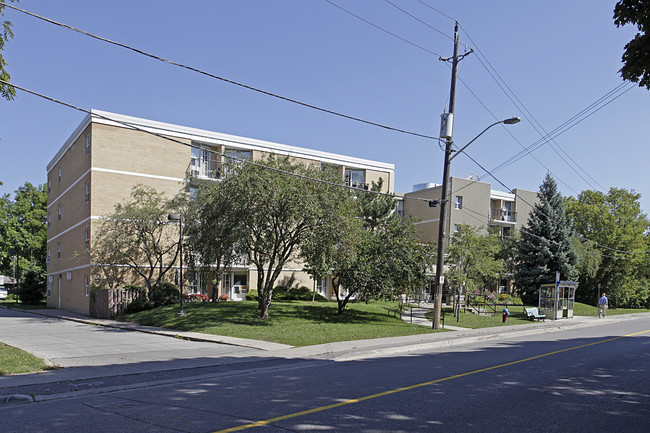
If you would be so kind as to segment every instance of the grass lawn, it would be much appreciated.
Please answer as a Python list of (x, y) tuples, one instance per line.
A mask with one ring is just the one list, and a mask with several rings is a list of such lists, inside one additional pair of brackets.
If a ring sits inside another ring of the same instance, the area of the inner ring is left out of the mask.
[(35, 372), (52, 369), (41, 359), (21, 350), (0, 343), (0, 375), (4, 375)]
[(337, 315), (337, 304), (333, 302), (283, 301), (271, 303), (268, 320), (260, 320), (256, 301), (241, 301), (243, 302), (186, 303), (184, 309), (188, 315), (184, 317), (177, 317), (178, 305), (164, 307), (119, 317), (124, 320), (144, 325), (164, 327), (179, 330), (269, 341), (296, 346), (305, 346), (331, 342), (420, 334), (434, 332), (429, 328), (403, 322), (397, 313), (398, 302), (378, 302), (348, 304), (343, 315)]
[[(444, 323), (445, 325), (474, 329), (501, 326), (511, 326), (520, 324), (531, 323), (526, 317), (523, 311), (523, 306), (510, 306), (509, 309), (510, 314), (507, 323), (503, 324), (501, 315), (489, 316), (480, 316), (469, 312), (465, 313), (461, 311), (458, 321), (453, 315), (450, 307), (446, 309)], [(426, 317), (431, 321), (433, 317), (433, 311), (426, 313)]]
[[(597, 307), (586, 304), (575, 302), (574, 315), (577, 316), (598, 316), (598, 311)], [(637, 309), (615, 308), (609, 308), (607, 311), (607, 315), (617, 315), (637, 313), (645, 313), (650, 312), (650, 309)]]
[(11, 308), (18, 308), (26, 310), (41, 309), (48, 309), (46, 302), (44, 301), (39, 304), (33, 305), (28, 304), (24, 304), (20, 302), (16, 303), (15, 300), (6, 299), (0, 301), (0, 306)]

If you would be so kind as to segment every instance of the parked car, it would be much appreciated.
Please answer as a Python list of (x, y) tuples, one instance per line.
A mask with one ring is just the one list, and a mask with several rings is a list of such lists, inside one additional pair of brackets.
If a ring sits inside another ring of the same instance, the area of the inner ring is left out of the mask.
[(2, 300), (6, 299), (8, 295), (8, 291), (4, 287), (0, 287), (0, 300)]

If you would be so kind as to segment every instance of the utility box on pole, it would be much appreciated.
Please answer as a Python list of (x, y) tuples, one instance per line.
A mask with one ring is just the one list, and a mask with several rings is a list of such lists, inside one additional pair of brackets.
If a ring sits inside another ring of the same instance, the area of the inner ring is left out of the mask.
[(441, 116), (440, 139), (451, 139), (453, 136), (453, 121), (454, 117), (453, 113), (442, 113)]

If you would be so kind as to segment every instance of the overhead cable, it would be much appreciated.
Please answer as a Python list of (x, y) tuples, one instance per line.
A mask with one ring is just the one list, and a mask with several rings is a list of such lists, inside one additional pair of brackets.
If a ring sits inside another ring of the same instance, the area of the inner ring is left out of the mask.
[(111, 40), (48, 18), (27, 11), (10, 4), (5, 4), (5, 6), (28, 15), (63, 28), (77, 32), (84, 35), (137, 53), (165, 63), (179, 67), (237, 86), (262, 94), (315, 110), (362, 123), (392, 131), (433, 140), (439, 140), (439, 137), (423, 134), (402, 129), (371, 121), (338, 112), (317, 106), (271, 92), (210, 73), (197, 68), (180, 63), (161, 57), (131, 46)]

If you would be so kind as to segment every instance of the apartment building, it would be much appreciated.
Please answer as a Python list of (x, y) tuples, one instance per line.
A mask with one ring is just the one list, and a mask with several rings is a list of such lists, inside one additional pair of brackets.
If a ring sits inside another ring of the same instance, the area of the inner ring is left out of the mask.
[[(92, 271), (95, 265), (83, 252), (91, 246), (94, 232), (99, 231), (102, 217), (113, 212), (115, 205), (128, 200), (133, 186), (144, 183), (171, 198), (180, 190), (189, 190), (187, 175), (218, 181), (229, 170), (223, 155), (244, 159), (259, 160), (270, 154), (285, 155), (303, 161), (336, 167), (344, 181), (352, 187), (368, 189), (371, 182), (383, 179), (384, 192), (394, 192), (394, 165), (298, 147), (181, 126), (101, 111), (93, 110), (76, 128), (47, 166), (48, 213), (47, 274), (47, 306), (88, 314), (89, 308), (89, 290), (92, 285), (102, 285), (100, 274)], [(204, 275), (189, 275), (186, 283), (189, 293), (211, 294), (215, 290), (234, 299), (242, 299), (249, 287), (256, 284), (256, 272), (244, 255), (217, 288), (210, 285), (211, 278)], [(332, 292), (327, 281), (312, 281), (297, 262), (283, 271), (279, 281), (298, 286), (316, 287), (322, 295), (329, 297)]]
[[(449, 184), (447, 212), (448, 216), (445, 226), (445, 243), (447, 247), (451, 236), (462, 225), (468, 225), (476, 229), (479, 233), (486, 234), (491, 226), (496, 228), (502, 236), (507, 237), (527, 224), (529, 214), (537, 200), (537, 193), (520, 189), (515, 189), (511, 192), (505, 192), (492, 189), (490, 184), (476, 180), (472, 177), (466, 178), (450, 177)], [(414, 185), (414, 190), (403, 195), (403, 204), (404, 214), (416, 217), (420, 220), (417, 224), (421, 231), (421, 240), (426, 241), (433, 241), (437, 243), (440, 217), (440, 205), (434, 205), (436, 201), (440, 200), (442, 185), (433, 183)], [(512, 280), (499, 282), (501, 288), (511, 289)]]

